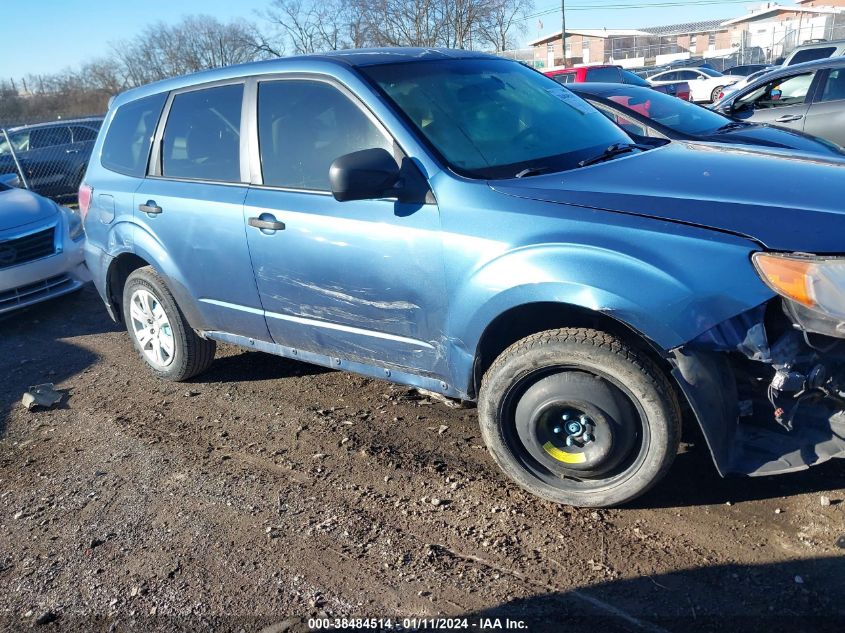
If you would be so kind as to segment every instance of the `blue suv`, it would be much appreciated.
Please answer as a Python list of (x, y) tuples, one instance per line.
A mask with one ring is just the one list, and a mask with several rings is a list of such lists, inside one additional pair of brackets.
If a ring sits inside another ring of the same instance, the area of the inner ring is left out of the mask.
[(141, 357), (158, 377), (179, 381), (198, 375), (213, 361), (216, 340), (399, 383), (477, 404), (483, 438), (496, 462), (518, 484), (546, 500), (584, 506), (618, 505), (645, 492), (667, 472), (678, 449), (683, 411), (700, 425), (719, 472), (758, 475), (786, 472), (845, 455), (845, 260), (843, 256), (845, 162), (730, 146), (634, 139), (565, 87), (518, 63), (476, 53), (422, 49), (384, 49), (289, 58), (215, 70), (133, 89), (113, 100), (80, 191), (88, 266), (111, 317), (124, 323)]

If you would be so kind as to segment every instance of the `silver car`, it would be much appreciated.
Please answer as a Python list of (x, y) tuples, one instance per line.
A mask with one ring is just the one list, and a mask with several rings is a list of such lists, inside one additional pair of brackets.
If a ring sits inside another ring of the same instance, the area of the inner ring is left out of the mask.
[(738, 120), (776, 125), (798, 130), (830, 141), (845, 148), (845, 58), (840, 57), (797, 64), (768, 72), (749, 85), (730, 94), (713, 106), (714, 110)]
[(84, 263), (83, 247), (84, 235), (81, 221), (77, 213), (30, 191), (10, 186), (11, 178), (0, 179), (0, 314), (68, 293), (78, 289), (91, 278)]

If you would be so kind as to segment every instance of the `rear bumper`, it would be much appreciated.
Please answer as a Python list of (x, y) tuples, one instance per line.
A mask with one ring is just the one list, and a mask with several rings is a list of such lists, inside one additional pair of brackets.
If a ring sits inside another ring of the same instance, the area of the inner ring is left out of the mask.
[(6, 313), (75, 291), (92, 278), (84, 262), (83, 249), (84, 239), (77, 242), (65, 239), (61, 251), (50, 256), (9, 268), (0, 270), (0, 314)]

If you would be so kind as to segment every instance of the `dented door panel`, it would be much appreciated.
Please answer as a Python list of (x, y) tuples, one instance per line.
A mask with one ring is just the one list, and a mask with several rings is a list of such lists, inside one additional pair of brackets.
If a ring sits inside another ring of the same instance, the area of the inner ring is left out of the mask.
[[(407, 205), (389, 200), (339, 203), (327, 194), (252, 188), (247, 195), (244, 214), (255, 279), (271, 334), (276, 343), (288, 347), (381, 366), (406, 368), (438, 376), (446, 376), (442, 335), (445, 311), (445, 297), (437, 205)], [(248, 225), (248, 218), (270, 214), (285, 225), (284, 230), (266, 231)]]

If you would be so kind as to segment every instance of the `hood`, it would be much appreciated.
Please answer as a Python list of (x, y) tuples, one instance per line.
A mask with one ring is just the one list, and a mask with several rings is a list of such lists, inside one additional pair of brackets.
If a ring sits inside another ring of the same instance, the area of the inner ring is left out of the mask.
[(606, 162), (565, 172), (489, 183), (493, 189), (508, 195), (542, 201), (574, 205), (690, 224), (751, 238), (772, 250), (832, 253), (845, 253), (845, 160), (795, 153), (785, 150), (766, 150), (731, 145), (673, 142), (649, 151), (624, 155)]
[(0, 185), (0, 232), (51, 218), (59, 214), (58, 207), (50, 200), (26, 190), (17, 188), (10, 188)]
[(775, 148), (789, 148), (804, 152), (810, 152), (841, 159), (845, 159), (845, 154), (834, 144), (801, 132), (763, 124), (747, 124), (742, 126), (715, 133), (705, 140), (715, 142), (744, 144)]

